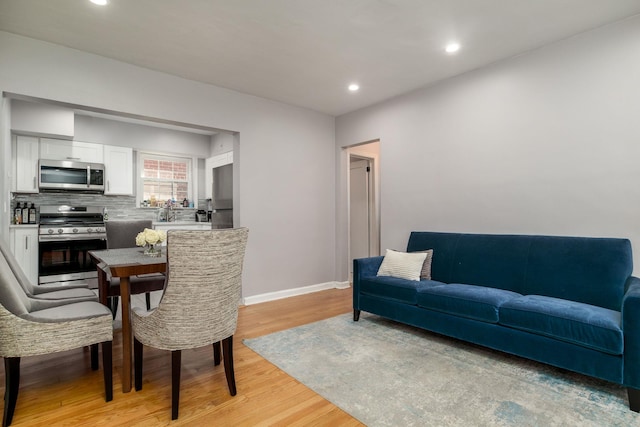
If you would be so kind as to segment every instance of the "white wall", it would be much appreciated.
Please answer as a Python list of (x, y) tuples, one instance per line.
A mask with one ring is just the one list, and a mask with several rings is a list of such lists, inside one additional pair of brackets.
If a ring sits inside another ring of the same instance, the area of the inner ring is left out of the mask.
[[(0, 90), (19, 94), (167, 120), (238, 131), (241, 135), (239, 146), (240, 172), (239, 225), (250, 229), (243, 280), (243, 296), (250, 296), (333, 281), (335, 277), (335, 212), (334, 117), (248, 95), (159, 73), (75, 50), (7, 33), (0, 32)], [(2, 144), (9, 144), (5, 136)]]
[(9, 245), (9, 240), (8, 236), (9, 230), (9, 226), (12, 216), (10, 213), (10, 189), (12, 180), (11, 173), (12, 169), (11, 154), (11, 132), (10, 128), (11, 118), (11, 100), (3, 97), (0, 101), (0, 188), (1, 192), (0, 201), (0, 237), (4, 237), (5, 243)]
[(74, 140), (119, 146), (130, 147), (140, 151), (148, 151), (204, 158), (208, 157), (211, 143), (211, 136), (169, 129), (111, 120), (91, 116), (75, 115), (75, 131)]
[(11, 129), (17, 133), (26, 134), (36, 134), (41, 137), (45, 136), (53, 138), (68, 139), (72, 139), (74, 132), (74, 114), (72, 110), (66, 109), (61, 107), (39, 103), (33, 103), (14, 100), (11, 104)]
[[(640, 167), (640, 55), (640, 17), (635, 17), (449, 80), (436, 86), (405, 95), (336, 119), (336, 141), (339, 160), (344, 166), (344, 146), (379, 139), (381, 152), (381, 186), (382, 248), (405, 247), (410, 230), (420, 230), (488, 233), (523, 233), (561, 235), (625, 237), (631, 239), (635, 252), (635, 265), (640, 267)], [(346, 277), (346, 179), (341, 166), (338, 184), (337, 229), (338, 277)]]

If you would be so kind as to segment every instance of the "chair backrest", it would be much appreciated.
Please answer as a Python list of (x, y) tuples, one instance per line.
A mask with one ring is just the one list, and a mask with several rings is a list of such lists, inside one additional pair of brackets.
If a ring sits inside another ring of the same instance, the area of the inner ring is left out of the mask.
[(14, 256), (11, 252), (9, 247), (4, 240), (0, 238), (0, 252), (4, 257), (9, 267), (15, 275), (18, 282), (29, 296), (35, 294), (34, 284), (32, 284), (18, 263)]
[(137, 235), (146, 228), (152, 229), (152, 220), (131, 220), (121, 221), (107, 221), (105, 225), (107, 237), (107, 249), (127, 248), (136, 246), (135, 240)]
[(241, 294), (241, 278), (248, 231), (245, 227), (235, 229), (203, 230), (169, 230), (167, 238), (167, 273), (168, 277), (165, 291), (156, 311), (150, 315), (156, 323), (161, 348), (173, 350), (201, 347), (227, 338), (235, 333)]
[[(0, 304), (10, 312), (17, 316), (28, 314), (31, 309), (31, 303), (24, 290), (20, 284), (16, 275), (9, 265), (4, 250), (0, 254)], [(14, 257), (10, 253), (9, 258)]]

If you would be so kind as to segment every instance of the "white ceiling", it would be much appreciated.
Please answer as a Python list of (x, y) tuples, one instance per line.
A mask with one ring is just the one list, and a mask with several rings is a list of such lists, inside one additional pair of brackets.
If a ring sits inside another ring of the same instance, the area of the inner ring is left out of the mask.
[[(110, 0), (107, 7), (95, 6), (87, 0), (1, 0), (0, 5), (0, 30), (47, 41), (193, 80), (204, 82), (334, 115), (340, 115), (559, 40), (640, 13), (640, 0)], [(442, 50), (449, 40), (458, 40), (463, 48), (455, 55), (447, 55)], [(347, 92), (347, 85), (357, 81), (362, 88), (356, 93)]]

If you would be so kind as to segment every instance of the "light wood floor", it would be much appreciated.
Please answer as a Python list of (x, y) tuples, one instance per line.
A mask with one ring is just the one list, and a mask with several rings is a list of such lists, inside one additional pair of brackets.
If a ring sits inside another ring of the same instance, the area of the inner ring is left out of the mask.
[[(91, 371), (88, 352), (81, 349), (53, 355), (24, 358), (21, 364), (21, 383), (17, 405), (12, 426), (154, 426), (173, 425), (266, 426), (270, 425), (293, 426), (358, 426), (362, 424), (243, 345), (242, 339), (256, 337), (345, 313), (351, 312), (351, 289), (340, 290), (334, 289), (240, 308), (238, 329), (234, 339), (234, 356), (237, 391), (235, 398), (229, 395), (222, 364), (214, 368), (211, 347), (186, 351), (182, 355), (182, 374), (179, 419), (171, 423), (170, 354), (145, 347), (143, 388), (140, 392), (121, 393), (121, 337), (118, 330), (114, 335), (114, 400), (106, 404), (101, 371)], [(4, 371), (0, 377), (0, 393), (4, 394)]]

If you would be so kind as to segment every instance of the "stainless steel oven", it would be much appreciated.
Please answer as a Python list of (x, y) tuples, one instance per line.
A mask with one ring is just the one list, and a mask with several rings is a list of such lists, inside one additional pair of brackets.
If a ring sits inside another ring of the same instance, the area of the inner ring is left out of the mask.
[(87, 283), (92, 287), (97, 287), (97, 272), (88, 252), (106, 248), (106, 233), (104, 224), (102, 207), (89, 207), (65, 206), (42, 206), (40, 212), (39, 241), (39, 284), (67, 284), (79, 281)]

